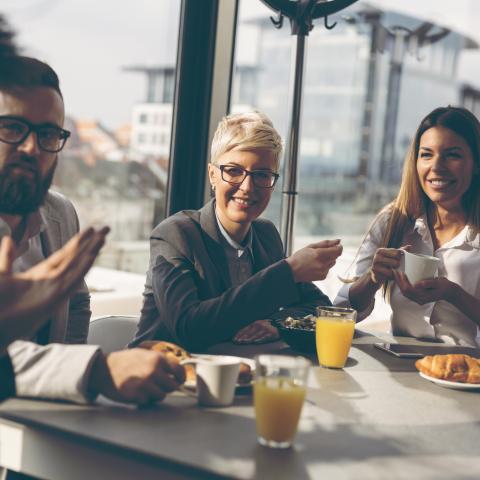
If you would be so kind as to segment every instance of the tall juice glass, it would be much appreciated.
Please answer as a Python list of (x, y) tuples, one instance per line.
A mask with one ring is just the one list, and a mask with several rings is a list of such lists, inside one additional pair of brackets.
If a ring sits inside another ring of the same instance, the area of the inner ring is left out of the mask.
[(320, 365), (333, 368), (343, 368), (347, 360), (353, 337), (355, 326), (357, 312), (351, 308), (329, 307), (317, 307), (316, 334), (316, 346), (318, 358)]
[(306, 383), (311, 362), (303, 357), (293, 357), (278, 355), (260, 355), (255, 358), (256, 363), (254, 389), (254, 401), (257, 436), (259, 443), (265, 446), (276, 448), (287, 448), (291, 446), (295, 436), (306, 393)]

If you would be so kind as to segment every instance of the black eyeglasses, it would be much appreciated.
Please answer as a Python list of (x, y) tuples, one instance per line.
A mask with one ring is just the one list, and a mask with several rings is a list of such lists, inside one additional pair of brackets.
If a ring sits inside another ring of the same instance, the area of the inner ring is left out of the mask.
[(214, 165), (221, 170), (221, 176), (224, 181), (232, 185), (237, 185), (242, 183), (247, 176), (251, 176), (255, 186), (261, 188), (273, 188), (280, 175), (269, 170), (256, 170), (248, 171), (239, 166), (233, 165), (219, 165), (221, 166)]
[(66, 141), (71, 134), (70, 132), (59, 127), (46, 124), (35, 125), (24, 119), (7, 116), (0, 116), (0, 141), (12, 145), (18, 145), (25, 141), (31, 132), (35, 132), (39, 148), (44, 151), (51, 153), (56, 153), (62, 150)]

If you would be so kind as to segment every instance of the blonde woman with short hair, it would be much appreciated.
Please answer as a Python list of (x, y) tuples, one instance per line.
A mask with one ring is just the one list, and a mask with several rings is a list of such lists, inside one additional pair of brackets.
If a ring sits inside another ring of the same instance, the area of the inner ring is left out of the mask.
[(278, 178), (279, 162), (283, 142), (268, 117), (258, 111), (227, 116), (220, 123), (213, 138), (208, 175), (215, 197), (200, 210), (182, 211), (161, 222), (151, 234), (151, 257), (138, 332), (132, 346), (151, 339), (173, 341), (189, 349), (200, 350), (219, 342), (256, 343), (276, 340), (279, 334), (270, 320), (313, 313), (317, 305), (330, 305), (329, 299), (310, 282), (324, 278), (343, 249), (338, 240), (320, 242), (302, 249), (285, 260), (281, 239), (274, 225), (268, 220), (259, 218), (267, 206)]
[[(365, 318), (373, 309), (375, 292), (382, 287), (392, 309), (391, 324), (393, 334), (442, 340), (448, 343), (473, 346), (480, 346), (479, 328), (480, 324), (480, 125), (476, 117), (464, 108), (447, 106), (435, 109), (424, 118), (418, 127), (405, 161), (401, 185), (397, 198), (379, 213), (360, 248), (356, 263), (355, 281), (342, 287), (334, 303), (342, 305), (350, 305), (360, 311), (359, 319)], [(421, 281), (411, 285), (406, 275), (398, 271), (403, 248), (415, 253), (435, 256), (440, 260), (438, 277)]]

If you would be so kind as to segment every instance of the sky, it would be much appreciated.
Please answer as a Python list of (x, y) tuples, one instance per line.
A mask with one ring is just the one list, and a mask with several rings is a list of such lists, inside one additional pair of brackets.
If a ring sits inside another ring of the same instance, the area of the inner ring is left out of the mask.
[[(144, 98), (146, 87), (143, 75), (121, 71), (123, 67), (136, 64), (175, 63), (180, 0), (136, 0), (132, 2), (113, 0), (2, 0), (0, 9), (17, 33), (17, 41), (24, 49), (24, 53), (38, 57), (50, 63), (57, 71), (60, 77), (68, 114), (84, 119), (99, 120), (109, 128), (116, 128), (130, 121), (130, 113), (133, 105)], [(478, 25), (480, 18), (480, 0), (469, 0), (377, 0), (368, 3), (433, 20), (470, 36), (480, 42), (480, 31)], [(480, 87), (480, 51), (463, 53), (459, 68), (460, 78)], [(269, 15), (269, 10), (258, 0), (241, 0), (241, 18)]]
[(0, 8), (17, 34), (17, 42), (26, 54), (38, 57), (52, 65), (59, 75), (66, 105), (67, 113), (82, 119), (100, 120), (110, 128), (115, 128), (129, 121), (132, 105), (145, 97), (146, 85), (143, 75), (121, 71), (123, 67), (130, 65), (167, 63), (174, 64), (175, 60), (180, 2), (175, 0), (137, 0), (130, 2), (115, 0), (2, 0)]

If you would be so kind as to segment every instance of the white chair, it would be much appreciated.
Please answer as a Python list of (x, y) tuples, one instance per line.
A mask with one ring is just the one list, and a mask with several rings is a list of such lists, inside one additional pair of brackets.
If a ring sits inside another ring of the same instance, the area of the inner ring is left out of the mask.
[(90, 323), (87, 344), (99, 345), (104, 353), (108, 353), (125, 348), (128, 343), (133, 339), (137, 328), (138, 321), (138, 317), (134, 316), (120, 316), (114, 315), (110, 316), (100, 317), (93, 319)]

